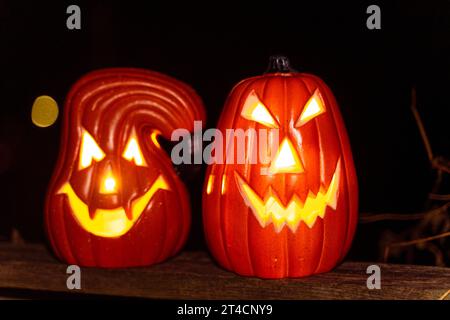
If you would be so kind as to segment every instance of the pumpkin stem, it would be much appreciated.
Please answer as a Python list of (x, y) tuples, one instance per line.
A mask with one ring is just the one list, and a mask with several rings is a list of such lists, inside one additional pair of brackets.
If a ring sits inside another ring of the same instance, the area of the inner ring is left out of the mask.
[(267, 69), (265, 73), (288, 73), (295, 72), (291, 67), (289, 61), (289, 60), (286, 56), (280, 55), (274, 55), (269, 57), (269, 64)]

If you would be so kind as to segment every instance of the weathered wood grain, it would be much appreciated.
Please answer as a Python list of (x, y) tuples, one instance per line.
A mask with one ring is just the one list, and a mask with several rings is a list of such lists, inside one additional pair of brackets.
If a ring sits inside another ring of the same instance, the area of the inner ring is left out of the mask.
[[(115, 270), (88, 268), (82, 268), (82, 289), (77, 291), (77, 296), (81, 293), (93, 295), (132, 297), (160, 299), (438, 299), (450, 289), (450, 268), (383, 264), (378, 264), (381, 268), (381, 290), (368, 290), (366, 284), (367, 277), (366, 270), (370, 263), (352, 262), (345, 262), (332, 272), (301, 279), (267, 280), (241, 277), (219, 268), (205, 252), (185, 252), (164, 263), (152, 267)], [(14, 290), (63, 294), (74, 294), (66, 286), (66, 265), (55, 260), (46, 248), (40, 245), (13, 246), (8, 244), (0, 244), (0, 296), (8, 296), (2, 291)]]

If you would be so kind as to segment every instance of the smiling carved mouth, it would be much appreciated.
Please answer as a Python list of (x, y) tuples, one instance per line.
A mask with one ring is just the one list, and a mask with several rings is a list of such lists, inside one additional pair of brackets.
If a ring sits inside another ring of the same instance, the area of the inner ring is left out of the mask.
[(131, 219), (128, 218), (123, 207), (112, 209), (96, 209), (94, 216), (91, 220), (88, 207), (76, 194), (69, 182), (66, 182), (60, 189), (57, 194), (66, 194), (74, 216), (81, 226), (87, 231), (97, 236), (110, 238), (121, 236), (129, 231), (134, 224), (139, 218), (154, 194), (159, 190), (171, 190), (163, 176), (159, 175), (157, 179), (153, 183), (149, 190), (140, 197), (134, 200), (131, 207), (132, 217)]
[(295, 193), (285, 207), (270, 186), (263, 199), (251, 188), (237, 172), (235, 172), (235, 180), (241, 195), (245, 203), (252, 211), (257, 220), (263, 228), (273, 223), (276, 232), (279, 233), (286, 224), (294, 233), (302, 220), (309, 228), (313, 227), (318, 217), (323, 219), (328, 206), (335, 210), (337, 205), (340, 174), (340, 160), (339, 158), (332, 179), (326, 191), (322, 185), (319, 191), (315, 196), (310, 190), (304, 203)]

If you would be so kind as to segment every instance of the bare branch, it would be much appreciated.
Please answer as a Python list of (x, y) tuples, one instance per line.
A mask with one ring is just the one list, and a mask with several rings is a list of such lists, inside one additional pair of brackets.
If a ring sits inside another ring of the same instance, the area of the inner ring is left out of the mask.
[(432, 150), (431, 145), (428, 138), (420, 116), (417, 109), (416, 89), (413, 86), (411, 96), (411, 108), (418, 127), (428, 156), (430, 162), (433, 164), (433, 160), (434, 158)]
[(431, 193), (429, 195), (429, 199), (435, 200), (439, 200), (446, 201), (450, 200), (450, 194), (443, 195), (439, 194)]
[(450, 162), (449, 160), (442, 157), (436, 157), (431, 161), (432, 167), (438, 170), (441, 170), (447, 173), (450, 173)]
[(390, 244), (386, 246), (384, 253), (384, 262), (388, 262), (387, 261), (389, 254), (390, 248), (395, 247), (400, 247), (414, 245), (442, 238), (449, 237), (450, 235), (450, 231), (448, 232), (442, 233), (437, 235), (424, 238), (401, 242), (395, 243)]
[(371, 223), (380, 221), (393, 220), (399, 221), (412, 220), (418, 220), (423, 218), (429, 216), (437, 214), (446, 213), (450, 206), (450, 202), (448, 202), (443, 205), (437, 208), (425, 212), (409, 214), (393, 213), (378, 213), (380, 214), (369, 213), (361, 214), (358, 222), (362, 224), (367, 223)]

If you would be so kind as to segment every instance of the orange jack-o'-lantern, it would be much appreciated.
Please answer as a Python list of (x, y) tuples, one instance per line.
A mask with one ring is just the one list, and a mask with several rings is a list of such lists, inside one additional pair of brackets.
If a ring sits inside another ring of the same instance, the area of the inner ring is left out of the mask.
[[(206, 239), (212, 253), (222, 266), (239, 274), (267, 278), (298, 277), (329, 271), (343, 258), (349, 249), (356, 226), (358, 194), (356, 176), (347, 134), (336, 102), (330, 89), (316, 76), (292, 71), (285, 57), (276, 57), (271, 60), (271, 68), (263, 75), (244, 80), (235, 86), (227, 100), (218, 124), (218, 129), (223, 132), (227, 129), (276, 129), (278, 133), (278, 148), (271, 154), (269, 163), (249, 163), (247, 155), (243, 163), (212, 164), (207, 168), (203, 199), (203, 214)], [(247, 154), (251, 154), (257, 143), (246, 141)]]
[(177, 80), (155, 72), (136, 69), (106, 69), (87, 74), (73, 86), (66, 100), (60, 153), (47, 196), (45, 212), (45, 218), (48, 237), (57, 256), (68, 263), (86, 266), (121, 267), (148, 265), (159, 262), (176, 253), (184, 243), (190, 226), (190, 209), (186, 189), (174, 171), (169, 157), (161, 148), (158, 141), (158, 134), (170, 139), (172, 131), (177, 128), (193, 129), (193, 120), (204, 120), (204, 112), (201, 100), (191, 88)]

